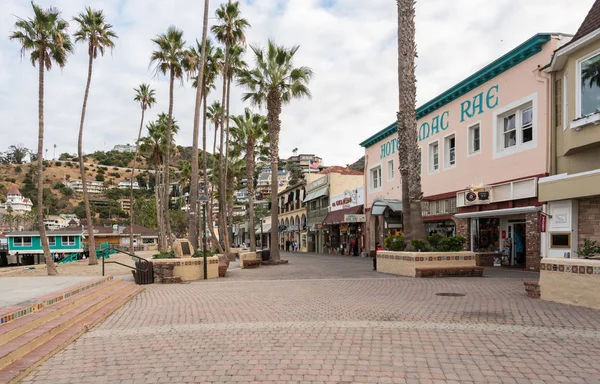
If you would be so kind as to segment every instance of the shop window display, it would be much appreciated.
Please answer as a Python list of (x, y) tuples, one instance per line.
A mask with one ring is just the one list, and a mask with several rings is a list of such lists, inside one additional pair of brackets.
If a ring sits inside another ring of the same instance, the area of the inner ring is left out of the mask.
[(500, 220), (496, 218), (482, 218), (478, 220), (478, 226), (473, 243), (474, 245), (474, 250), (480, 252), (498, 252), (500, 249)]

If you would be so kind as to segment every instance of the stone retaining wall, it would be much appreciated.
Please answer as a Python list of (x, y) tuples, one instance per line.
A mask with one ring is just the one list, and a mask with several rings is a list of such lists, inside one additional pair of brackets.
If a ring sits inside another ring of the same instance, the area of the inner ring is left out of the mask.
[(472, 252), (449, 252), (445, 253), (439, 252), (407, 252), (377, 251), (377, 271), (379, 272), (407, 276), (416, 277), (416, 269), (437, 268), (470, 267), (476, 267), (476, 255)]
[(575, 259), (546, 258), (542, 260), (540, 268), (540, 284), (541, 298), (545, 300), (591, 308), (600, 309), (600, 260)]
[[(153, 264), (155, 279), (155, 283), (170, 283), (182, 281), (186, 281), (203, 280), (204, 275), (203, 270), (203, 258), (189, 258), (181, 259), (170, 258), (166, 259), (149, 259)], [(218, 278), (219, 273), (218, 268), (219, 264), (219, 260), (217, 256), (207, 257), (207, 278), (210, 279)]]
[(255, 252), (242, 252), (244, 253), (239, 253), (240, 267), (241, 269), (245, 268), (243, 261), (246, 260), (257, 260), (257, 253)]

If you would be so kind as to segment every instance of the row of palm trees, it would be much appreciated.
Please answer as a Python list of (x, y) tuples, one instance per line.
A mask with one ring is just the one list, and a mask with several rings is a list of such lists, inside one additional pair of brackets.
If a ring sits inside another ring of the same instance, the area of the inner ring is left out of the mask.
[[(219, 199), (219, 230), (224, 248), (219, 250), (228, 254), (230, 244), (227, 231), (228, 196), (232, 196), (233, 186), (229, 174), (232, 162), (229, 157), (244, 154), (246, 161), (246, 174), (251, 192), (257, 144), (266, 142), (266, 131), (268, 127), (272, 171), (277, 174), (281, 106), (298, 97), (311, 97), (307, 85), (313, 73), (308, 67), (293, 67), (293, 58), (298, 46), (288, 49), (269, 40), (266, 50), (252, 45), (255, 62), (254, 68), (249, 68), (242, 58), (245, 53), (245, 31), (250, 25), (241, 15), (239, 3), (229, 0), (216, 10), (217, 24), (210, 28), (215, 38), (223, 47), (218, 47), (207, 37), (209, 0), (205, 0), (202, 40), (190, 48), (186, 48), (182, 31), (173, 26), (152, 40), (157, 48), (151, 55), (151, 62), (155, 75), (161, 74), (169, 77), (169, 105), (167, 114), (160, 114), (156, 121), (148, 124), (148, 136), (142, 138), (145, 112), (156, 103), (155, 91), (145, 83), (136, 88), (134, 100), (139, 103), (142, 111), (135, 160), (141, 149), (150, 151), (150, 161), (157, 171), (156, 180), (157, 219), (162, 250), (170, 245), (169, 196), (171, 155), (177, 127), (173, 114), (175, 80), (182, 80), (185, 74), (196, 88), (193, 137), (189, 226), (191, 242), (197, 247), (198, 232), (197, 201), (199, 193), (199, 166), (198, 145), (201, 108), (203, 119), (203, 186), (210, 197)], [(38, 67), (38, 159), (43, 158), (44, 121), (44, 70), (49, 70), (56, 64), (62, 69), (75, 48), (68, 31), (69, 25), (55, 8), (43, 9), (32, 2), (34, 17), (26, 19), (18, 19), (10, 38), (20, 43), (22, 55), (30, 54), (31, 64)], [(74, 42), (86, 43), (89, 60), (78, 135), (78, 152), (88, 226), (92, 223), (82, 148), (85, 117), (95, 58), (114, 48), (117, 37), (112, 25), (106, 22), (103, 11), (87, 8), (73, 19), (78, 28), (74, 35)], [(231, 119), (229, 111), (231, 84), (234, 80), (248, 91), (242, 98), (255, 106), (268, 109), (266, 118), (247, 109), (244, 114)], [(216, 151), (217, 132), (219, 132), (219, 152), (211, 164), (212, 184), (208, 183), (208, 165), (206, 129), (208, 119), (215, 127), (213, 155)], [(38, 209), (38, 223), (49, 275), (57, 274), (56, 268), (52, 262), (43, 220), (43, 210)], [(213, 90), (218, 76), (222, 78), (221, 101), (207, 106), (207, 96)], [(38, 206), (43, 206), (43, 168), (40, 159), (38, 163)], [(93, 232), (89, 230), (90, 264), (97, 264)], [(278, 258), (278, 237), (276, 233), (272, 235), (273, 257)], [(272, 186), (271, 201), (277, 201), (277, 183)], [(277, 223), (277, 205), (272, 205), (272, 220)], [(231, 134), (235, 142), (245, 144), (230, 149)], [(253, 200), (250, 205), (251, 225), (253, 226)], [(236, 125), (230, 134), (229, 129), (230, 119)], [(212, 229), (214, 243), (221, 248)], [(216, 191), (208, 186), (218, 184)], [(129, 243), (133, 247), (133, 233)], [(134, 159), (132, 181), (136, 164)], [(131, 210), (131, 224), (134, 214)]]

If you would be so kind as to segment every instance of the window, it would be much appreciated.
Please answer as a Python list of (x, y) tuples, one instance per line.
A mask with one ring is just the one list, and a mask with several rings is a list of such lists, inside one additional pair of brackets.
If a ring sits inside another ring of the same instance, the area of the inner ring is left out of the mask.
[(580, 94), (578, 117), (585, 116), (597, 112), (600, 108), (600, 54), (595, 55), (583, 60), (579, 64), (580, 88)]
[(504, 133), (504, 148), (508, 148), (516, 145), (516, 115), (514, 114), (503, 117)]
[(439, 169), (439, 145), (437, 141), (432, 143), (429, 146), (429, 171), (430, 173), (437, 172)]
[(49, 236), (48, 238), (49, 246), (56, 246), (56, 237), (54, 236)]
[(469, 143), (468, 152), (469, 155), (475, 154), (480, 152), (481, 146), (481, 136), (480, 125), (476, 124), (468, 128), (468, 139)]
[(76, 240), (75, 236), (64, 236), (62, 239), (62, 244), (65, 246), (73, 246), (76, 244)]
[(537, 93), (528, 96), (496, 110), (494, 113), (493, 126), (493, 157), (496, 158), (514, 154), (537, 147), (537, 116), (536, 118)]
[(570, 248), (570, 233), (554, 233), (552, 234), (551, 235), (551, 248)]
[(32, 238), (30, 237), (18, 237), (14, 238), (14, 243), (15, 247), (27, 247), (32, 245)]
[(533, 128), (532, 115), (533, 115), (531, 106), (521, 111), (521, 118), (522, 140), (523, 143), (531, 142), (533, 139)]
[(378, 166), (370, 170), (371, 185), (371, 189), (374, 190), (381, 188), (382, 184), (381, 175), (382, 177), (381, 166)]
[(393, 181), (394, 177), (394, 163), (393, 159), (388, 161), (387, 172), (388, 170), (388, 181)]
[(444, 168), (450, 168), (455, 167), (456, 163), (456, 146), (455, 135), (450, 135), (444, 139), (445, 145), (444, 151), (445, 157), (445, 161)]

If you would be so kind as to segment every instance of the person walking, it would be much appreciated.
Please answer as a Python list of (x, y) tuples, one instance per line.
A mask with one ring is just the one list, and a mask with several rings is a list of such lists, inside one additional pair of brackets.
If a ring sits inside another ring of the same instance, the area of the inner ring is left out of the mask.
[(286, 252), (289, 252), (290, 248), (290, 240), (288, 240), (290, 239), (286, 240), (285, 244), (285, 248)]

